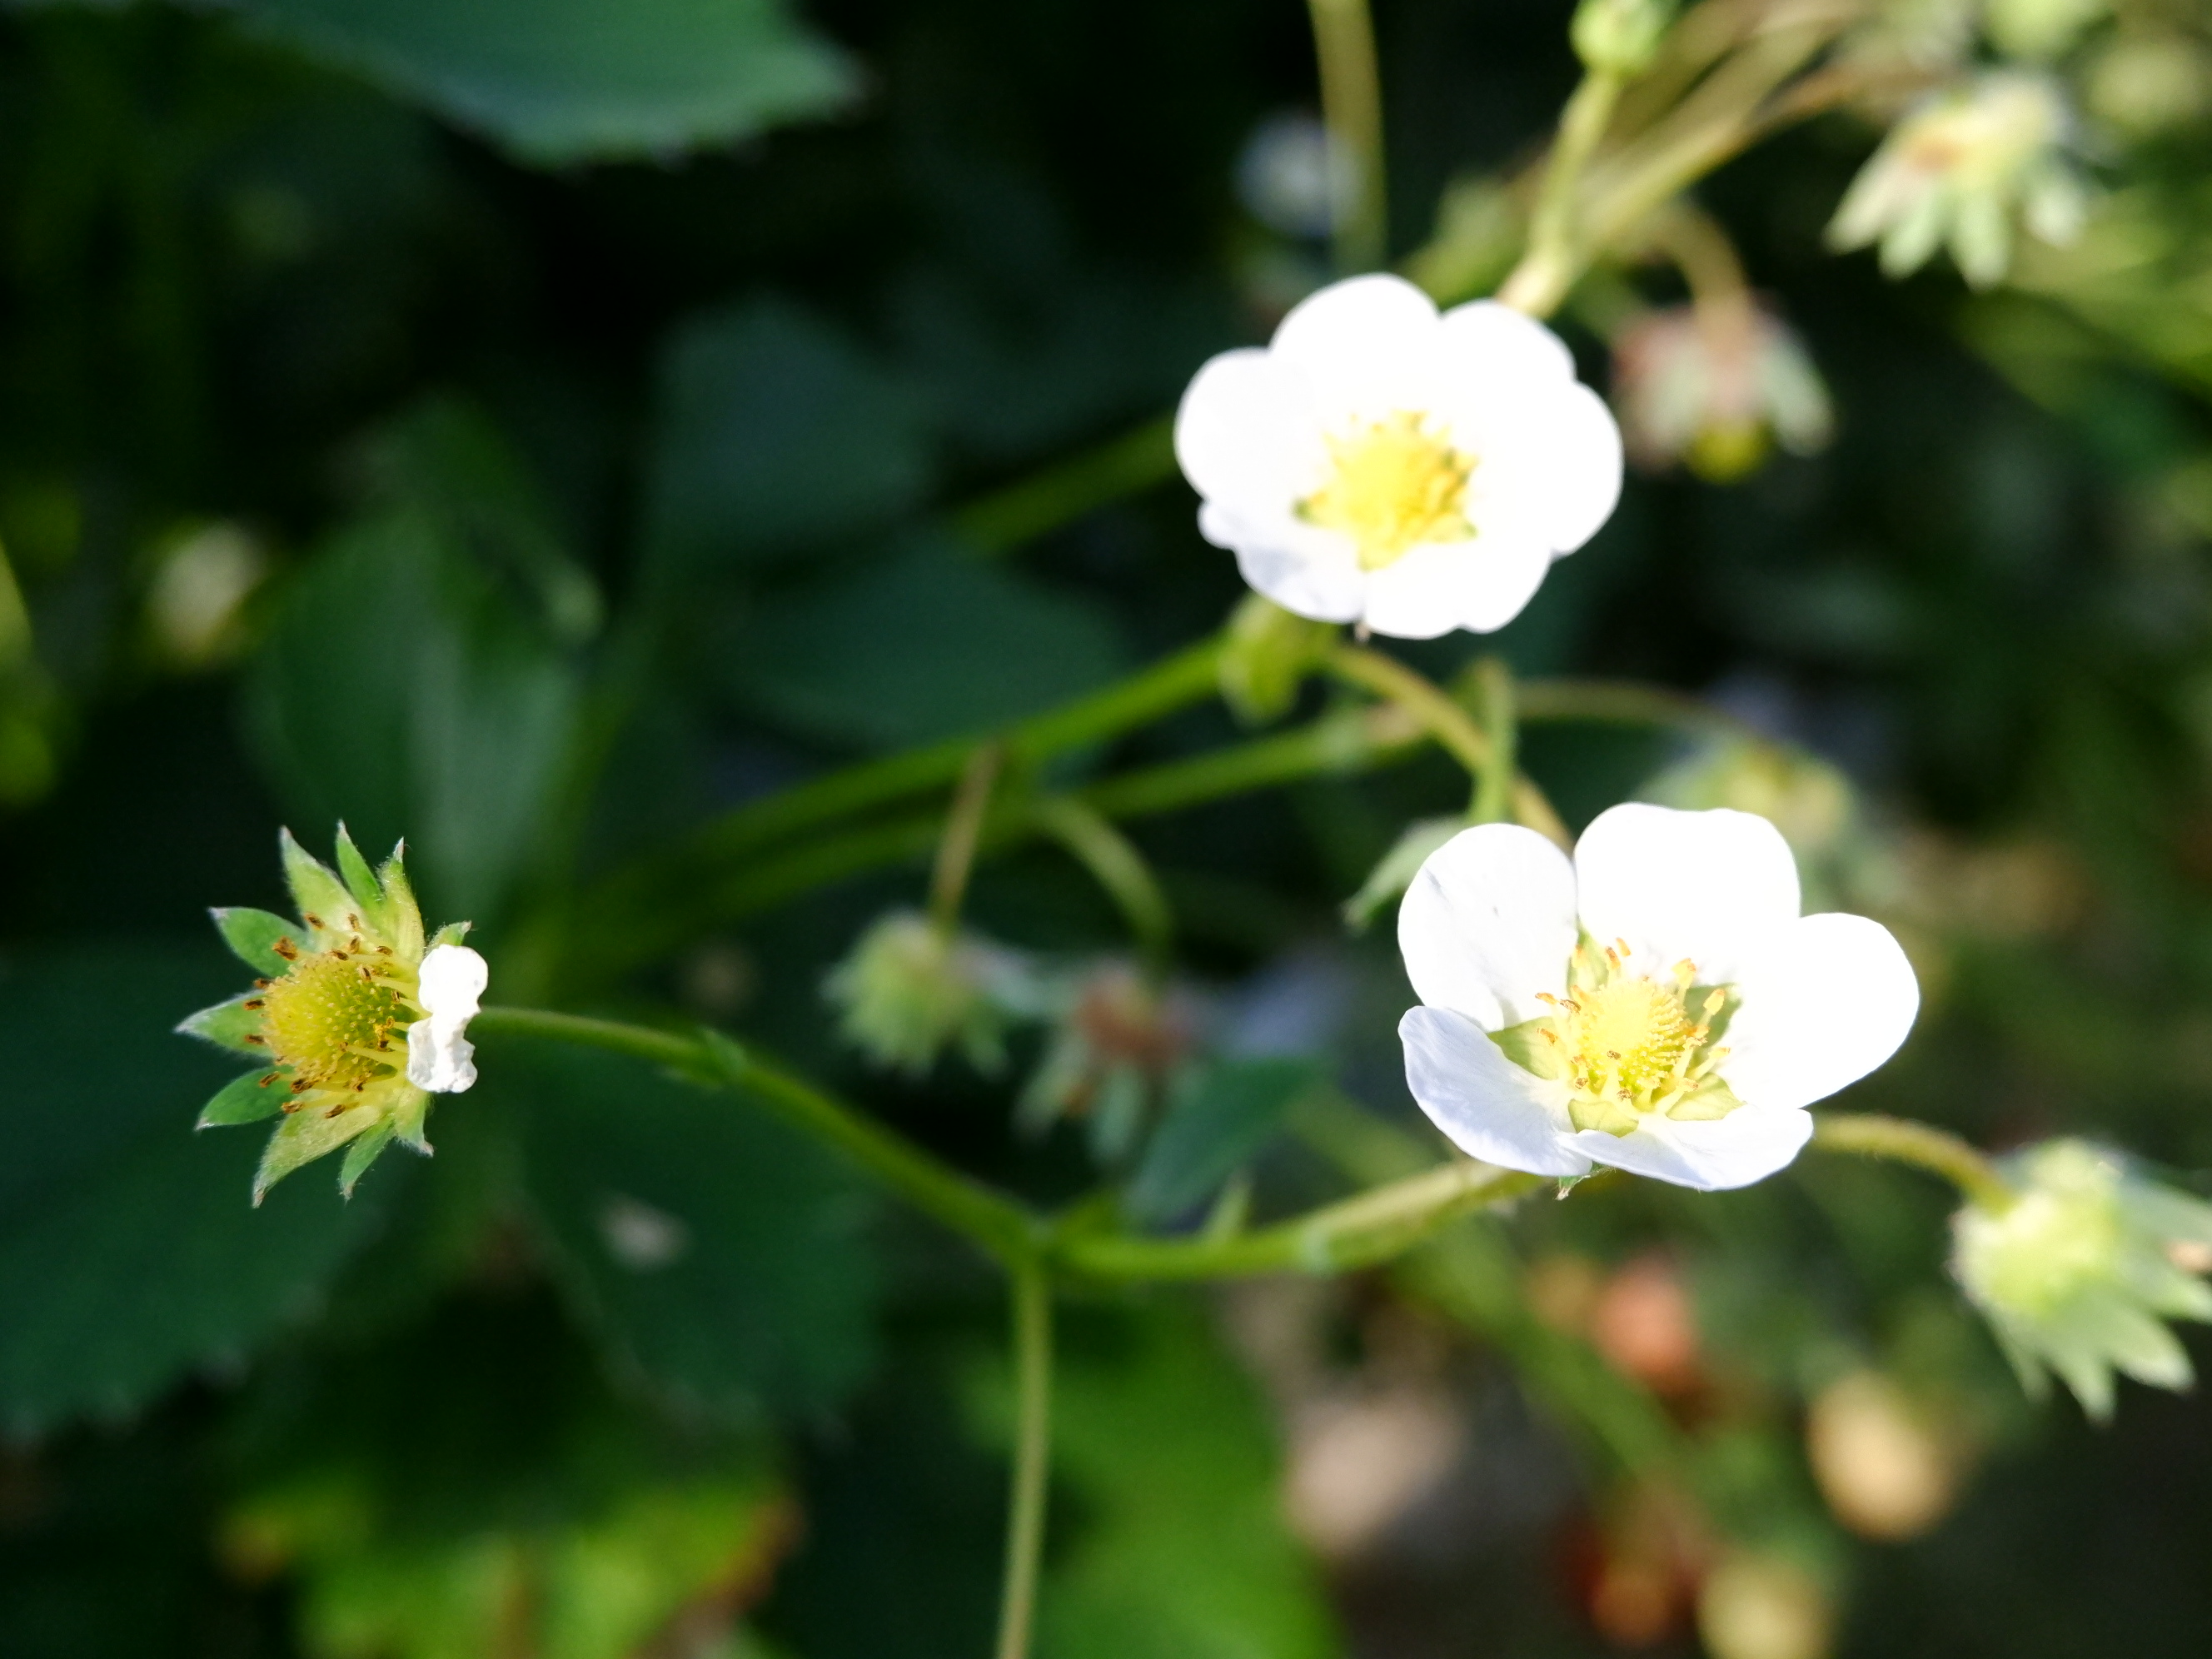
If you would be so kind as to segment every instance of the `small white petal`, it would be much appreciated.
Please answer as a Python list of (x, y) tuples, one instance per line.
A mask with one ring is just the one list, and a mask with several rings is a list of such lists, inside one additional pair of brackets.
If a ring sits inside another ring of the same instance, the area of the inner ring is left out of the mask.
[(1454, 372), (1463, 372), (1513, 396), (1546, 392), (1574, 377), (1574, 362), (1567, 346), (1548, 327), (1522, 312), (1495, 301), (1483, 300), (1461, 305), (1445, 312), (1441, 319), (1445, 347), (1454, 358)]
[(1378, 415), (1392, 408), (1425, 405), (1418, 390), (1431, 380), (1437, 354), (1439, 321), (1434, 305), (1419, 289), (1400, 277), (1378, 274), (1349, 279), (1322, 289), (1291, 309), (1279, 326), (1268, 348), (1271, 355), (1304, 374), (1317, 409)]
[(1564, 388), (1552, 412), (1550, 439), (1543, 461), (1546, 475), (1545, 521), (1550, 549), (1563, 555), (1580, 548), (1607, 522), (1618, 503), (1623, 483), (1623, 442), (1616, 420), (1602, 399), (1587, 386), (1574, 384)]
[(1399, 939), (1409, 978), (1425, 1005), (1457, 1011), (1486, 1031), (1502, 1029), (1547, 1013), (1536, 994), (1562, 994), (1577, 937), (1574, 878), (1566, 856), (1544, 836), (1518, 825), (1487, 824), (1465, 830), (1428, 857), (1400, 905)]
[(1918, 988), (1911, 963), (1892, 934), (1878, 922), (1854, 915), (1831, 913), (1803, 917), (1784, 930), (1763, 954), (1745, 964), (1736, 985), (1742, 999), (1725, 1036), (1731, 1052), (1722, 1070), (1730, 1086), (1743, 1101), (1769, 1107), (1801, 1107), (1826, 1097), (1879, 1066), (1894, 1053), (1909, 1032), (1918, 1010)]
[(1304, 376), (1280, 358), (1264, 349), (1245, 349), (1218, 355), (1202, 366), (1187, 389), (1177, 410), (1174, 437), (1176, 459), (1187, 479), (1201, 496), (1243, 515), (1283, 511), (1313, 486), (1310, 476), (1325, 464), (1327, 453)]
[(472, 1086), (477, 1078), (473, 1061), (474, 1048), (463, 1035), (466, 1022), (453, 1023), (438, 1018), (417, 1021), (405, 1030), (408, 1049), (407, 1076), (415, 1085), (433, 1093), (462, 1092)]
[(1321, 622), (1357, 621), (1363, 614), (1366, 596), (1366, 580), (1349, 551), (1335, 556), (1316, 555), (1297, 547), (1243, 538), (1249, 532), (1234, 520), (1217, 516), (1210, 525), (1202, 514), (1201, 529), (1210, 541), (1233, 548), (1245, 582), (1269, 600), (1294, 613)]
[(1794, 857), (1779, 831), (1765, 818), (1726, 808), (1692, 812), (1632, 802), (1610, 808), (1592, 822), (1577, 842), (1575, 862), (1582, 927), (1601, 945), (1623, 938), (1637, 955), (1657, 957), (1647, 970), (1663, 974), (1682, 957), (1693, 961), (1700, 983), (1730, 982), (1797, 919), (1801, 895)]
[(433, 1019), (459, 1019), (464, 1023), (480, 1011), (480, 999), (488, 984), (488, 967), (482, 955), (466, 945), (437, 945), (424, 955), (419, 971), (420, 1002)]
[(1571, 1144), (1594, 1160), (1639, 1175), (1700, 1190), (1721, 1190), (1748, 1186), (1790, 1164), (1811, 1136), (1814, 1121), (1806, 1111), (1745, 1105), (1718, 1120), (1680, 1122), (1658, 1119), (1622, 1138), (1590, 1129), (1573, 1135)]
[(1564, 1090), (1516, 1066), (1473, 1022), (1444, 1008), (1415, 1007), (1404, 1015), (1400, 1026), (1409, 1088), (1425, 1112), (1455, 1145), (1471, 1156), (1502, 1167), (1554, 1177), (1586, 1174), (1591, 1164), (1564, 1135)]

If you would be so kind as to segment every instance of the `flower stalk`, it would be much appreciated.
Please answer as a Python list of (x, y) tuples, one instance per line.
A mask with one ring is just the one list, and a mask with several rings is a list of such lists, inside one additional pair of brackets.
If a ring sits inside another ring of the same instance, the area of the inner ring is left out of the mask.
[(1388, 214), (1381, 91), (1369, 0), (1308, 0), (1315, 40), (1325, 124), (1333, 149), (1342, 158), (1351, 179), (1346, 199), (1335, 202), (1333, 217), (1336, 259), (1342, 275), (1380, 269), (1387, 256)]
[(1011, 1271), (1010, 1297), (1017, 1395), (1014, 1454), (1010, 1476), (1009, 1510), (996, 1659), (1026, 1659), (1030, 1647), (1045, 1525), (1049, 1466), (1053, 1351), (1051, 1281), (1045, 1263), (1031, 1257), (1015, 1265)]
[(2014, 1204), (2018, 1194), (1987, 1157), (1958, 1136), (1921, 1122), (1874, 1114), (1826, 1114), (1816, 1117), (1812, 1144), (1824, 1150), (1887, 1160), (1918, 1168), (1948, 1181), (1974, 1205), (1993, 1214), (2002, 1214)]

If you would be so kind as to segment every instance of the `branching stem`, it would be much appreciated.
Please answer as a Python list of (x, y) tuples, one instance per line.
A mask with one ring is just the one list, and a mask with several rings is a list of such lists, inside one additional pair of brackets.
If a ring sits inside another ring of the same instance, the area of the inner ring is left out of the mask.
[(1016, 1371), (1016, 1420), (996, 1659), (1027, 1659), (1034, 1621), (1048, 1486), (1053, 1352), (1051, 1282), (1045, 1263), (1032, 1257), (1014, 1265), (1010, 1274), (1012, 1340)]

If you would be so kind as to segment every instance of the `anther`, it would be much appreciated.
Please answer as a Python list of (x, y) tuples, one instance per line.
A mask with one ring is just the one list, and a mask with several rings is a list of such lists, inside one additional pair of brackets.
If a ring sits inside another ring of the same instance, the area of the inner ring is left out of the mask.
[(1633, 953), (1626, 939), (1617, 936), (1613, 945), (1622, 957), (1627, 957)]
[(346, 918), (348, 927), (356, 933), (360, 931), (362, 924), (357, 915), (349, 912)]
[(291, 1092), (295, 1095), (299, 1094), (306, 1091), (309, 1085), (306, 1079), (295, 1079), (289, 1086)]
[(275, 953), (288, 962), (296, 960), (299, 953), (297, 945), (288, 937), (279, 937), (271, 947)]
[(319, 929), (322, 928), (324, 925), (320, 918), (312, 914), (302, 912), (302, 919), (309, 927)]
[(265, 1006), (265, 1001), (262, 999), (252, 999), (243, 1002), (240, 1006), (244, 1008), (250, 1010), (259, 1010)]
[(243, 1036), (242, 1040), (245, 1043), (253, 1046), (267, 1046), (267, 1038), (259, 1033), (247, 1033)]
[(269, 1073), (258, 1079), (257, 1086), (264, 1089), (277, 1081), (283, 1074), (280, 1071)]
[(267, 989), (270, 988), (276, 982), (273, 980), (267, 978), (257, 978), (252, 981), (256, 988)]
[(1547, 992), (1534, 993), (1535, 1000), (1554, 1006), (1560, 1006), (1560, 999)]

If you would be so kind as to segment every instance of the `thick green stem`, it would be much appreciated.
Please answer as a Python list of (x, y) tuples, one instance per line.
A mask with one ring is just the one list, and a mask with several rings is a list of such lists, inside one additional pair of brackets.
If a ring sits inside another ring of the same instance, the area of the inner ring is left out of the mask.
[(536, 1009), (489, 1007), (477, 1017), (473, 1028), (481, 1035), (514, 1034), (594, 1047), (665, 1066), (707, 1084), (728, 1087), (758, 1101), (808, 1137), (833, 1146), (908, 1201), (1009, 1267), (1035, 1255), (1042, 1224), (1025, 1207), (944, 1164), (911, 1143), (807, 1082), (768, 1062), (726, 1037), (710, 1032), (693, 1036), (599, 1018)]
[(1387, 256), (1388, 218), (1381, 90), (1371, 18), (1367, 0), (1308, 0), (1316, 46), (1324, 118), (1334, 152), (1351, 168), (1351, 200), (1334, 202), (1334, 247), (1340, 272), (1346, 275), (1380, 269)]
[(1950, 1182), (1971, 1201), (1994, 1212), (2009, 1208), (2017, 1194), (1980, 1151), (1955, 1135), (1917, 1121), (1877, 1115), (1836, 1114), (1816, 1115), (1813, 1144), (1822, 1149), (1911, 1164)]
[(1658, 726), (1699, 738), (1723, 738), (1765, 743), (1771, 740), (1750, 723), (1695, 696), (1667, 689), (1621, 681), (1559, 678), (1524, 681), (1518, 685), (1517, 713), (1524, 723), (1583, 721)]
[(1131, 1235), (1073, 1233), (1060, 1237), (1053, 1249), (1056, 1259), (1069, 1273), (1101, 1279), (1209, 1279), (1294, 1272), (1324, 1274), (1356, 1269), (1395, 1257), (1465, 1213), (1540, 1188), (1541, 1178), (1456, 1159), (1281, 1223), (1233, 1236), (1155, 1238)]
[(985, 553), (1006, 553), (1103, 507), (1159, 483), (1174, 475), (1173, 417), (1171, 413), (973, 501), (952, 514), (953, 526), (963, 540)]
[(1014, 1265), (1011, 1271), (1012, 1345), (1016, 1366), (1016, 1419), (1000, 1624), (994, 1659), (1027, 1659), (1033, 1625), (1045, 1524), (1049, 1468), (1050, 1405), (1053, 1367), (1051, 1283), (1043, 1262), (1030, 1258)]
[(1513, 783), (1518, 770), (1516, 696), (1510, 669), (1501, 658), (1493, 655), (1483, 658), (1475, 665), (1470, 688), (1480, 726), (1489, 739), (1493, 758), (1477, 780), (1469, 816), (1475, 823), (1509, 822), (1513, 811)]

